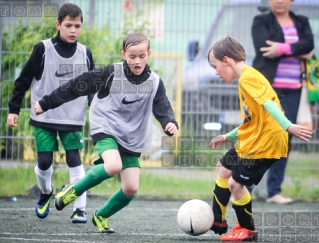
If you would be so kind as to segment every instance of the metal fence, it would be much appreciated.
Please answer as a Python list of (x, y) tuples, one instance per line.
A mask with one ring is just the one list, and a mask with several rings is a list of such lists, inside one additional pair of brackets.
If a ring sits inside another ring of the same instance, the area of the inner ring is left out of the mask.
[[(141, 162), (143, 168), (156, 168), (156, 174), (160, 176), (177, 171), (188, 171), (185, 175), (188, 179), (198, 179), (198, 171), (206, 172), (200, 178), (213, 181), (211, 174), (207, 174), (207, 168), (212, 169), (214, 162), (208, 144), (211, 137), (229, 131), (240, 124), (236, 81), (232, 84), (225, 84), (217, 79), (207, 63), (207, 52), (214, 42), (228, 34), (236, 38), (243, 44), (247, 52), (247, 63), (250, 64), (254, 54), (250, 33), (251, 19), (263, 9), (265, 1), (251, 0), (238, 1), (234, 0), (119, 0), (77, 0), (71, 1), (53, 0), (48, 3), (41, 1), (32, 1), (40, 6), (41, 12), (27, 10), (31, 4), (26, 1), (0, 1), (0, 6), (7, 6), (9, 9), (5, 16), (1, 12), (0, 22), (2, 37), (0, 96), (0, 138), (1, 162), (10, 161), (34, 164), (36, 160), (35, 142), (32, 127), (28, 124), (30, 108), (30, 92), (27, 92), (22, 108), (18, 127), (13, 129), (6, 125), (6, 118), (8, 114), (8, 101), (11, 97), (14, 83), (30, 53), (34, 43), (29, 43), (26, 36), (21, 34), (21, 26), (29, 26), (36, 21), (43, 21), (43, 14), (54, 18), (55, 8), (60, 6), (65, 2), (71, 2), (80, 6), (84, 16), (84, 28), (97, 30), (96, 34), (106, 30), (115, 38), (121, 36), (124, 30), (142, 28), (150, 34), (152, 54), (151, 66), (163, 79), (170, 100), (181, 128), (176, 138), (169, 143), (158, 123), (154, 120), (151, 148), (150, 152), (142, 155)], [(287, 171), (294, 175), (296, 171), (303, 171), (301, 177), (317, 169), (314, 162), (319, 151), (319, 136), (317, 132), (309, 144), (304, 144), (297, 139), (293, 140), (292, 154)], [(304, 5), (295, 8), (296, 12), (308, 15), (317, 42), (319, 38), (319, 5), (314, 1), (304, 1)], [(85, 146), (81, 153), (85, 165), (91, 165), (96, 155), (89, 134), (89, 125), (84, 128)], [(108, 64), (119, 58), (106, 49), (102, 50), (89, 46), (97, 63)], [(38, 34), (38, 41), (55, 35), (54, 20), (45, 31), (34, 29), (30, 36)], [(55, 154), (55, 163), (64, 164), (64, 152), (62, 150)], [(199, 152), (209, 154), (208, 161), (198, 162), (195, 155)], [(300, 161), (306, 160), (304, 154), (311, 154), (309, 166), (300, 166)], [(314, 176), (303, 185), (315, 189), (314, 181), (318, 179)], [(106, 41), (101, 35), (84, 37), (80, 41), (86, 45), (87, 38), (103, 38), (100, 42)], [(180, 146), (185, 139), (193, 146), (183, 150)], [(288, 176), (287, 188), (292, 188), (297, 184)], [(11, 38), (12, 42), (6, 43), (7, 38)], [(315, 52), (319, 54), (318, 43)], [(46, 12), (49, 3), (50, 13)], [(27, 12), (20, 13), (25, 8)]]

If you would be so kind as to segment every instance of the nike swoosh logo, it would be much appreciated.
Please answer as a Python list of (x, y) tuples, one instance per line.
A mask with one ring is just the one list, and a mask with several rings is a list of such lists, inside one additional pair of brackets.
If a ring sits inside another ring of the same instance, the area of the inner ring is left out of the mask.
[(60, 72), (59, 74), (57, 70), (55, 73), (56, 78), (57, 77), (62, 77), (68, 74), (70, 74), (74, 72), (74, 71), (60, 74)]
[(46, 213), (45, 212), (50, 202), (50, 200), (48, 200), (46, 204), (41, 208), (39, 208), (37, 209), (40, 214)]
[(190, 233), (193, 234), (194, 234), (194, 230), (192, 224), (192, 220), (190, 218), (190, 226), (191, 228)]
[(125, 96), (122, 100), (122, 104), (130, 104), (143, 100), (141, 99), (131, 101), (127, 101)]

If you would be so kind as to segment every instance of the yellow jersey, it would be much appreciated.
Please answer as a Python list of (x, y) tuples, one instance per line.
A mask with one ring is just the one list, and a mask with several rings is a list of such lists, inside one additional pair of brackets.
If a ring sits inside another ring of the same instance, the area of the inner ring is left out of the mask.
[(235, 145), (235, 148), (239, 157), (250, 159), (278, 159), (282, 157), (287, 157), (288, 145), (288, 134), (262, 105), (269, 100), (275, 101), (282, 111), (281, 105), (276, 93), (266, 78), (262, 74), (252, 67), (248, 66), (245, 66), (238, 82), (240, 105), (243, 122), (238, 128), (238, 139)]

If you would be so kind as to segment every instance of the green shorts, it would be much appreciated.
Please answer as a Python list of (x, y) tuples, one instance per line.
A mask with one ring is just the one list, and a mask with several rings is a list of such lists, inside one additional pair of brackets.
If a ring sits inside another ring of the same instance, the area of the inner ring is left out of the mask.
[(131, 167), (140, 167), (139, 161), (138, 157), (125, 153), (121, 152), (118, 147), (118, 143), (112, 138), (106, 138), (101, 140), (96, 143), (95, 148), (97, 151), (100, 157), (94, 162), (95, 166), (97, 164), (103, 163), (102, 156), (101, 158), (102, 153), (108, 150), (114, 149), (119, 151), (121, 157), (122, 163), (122, 169), (125, 169)]
[(35, 138), (36, 142), (37, 152), (49, 152), (58, 151), (58, 145), (57, 134), (59, 134), (60, 140), (63, 146), (64, 150), (68, 150), (81, 149), (83, 148), (83, 138), (82, 131), (60, 131), (47, 129), (43, 128), (35, 127)]

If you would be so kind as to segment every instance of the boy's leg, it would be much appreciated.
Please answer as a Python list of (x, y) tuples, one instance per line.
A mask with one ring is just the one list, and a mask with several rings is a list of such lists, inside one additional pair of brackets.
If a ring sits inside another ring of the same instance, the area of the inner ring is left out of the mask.
[(255, 230), (254, 222), (253, 218), (252, 209), (252, 205), (251, 196), (249, 192), (246, 188), (245, 186), (241, 185), (233, 180), (233, 178), (230, 178), (232, 185), (237, 184), (234, 187), (236, 191), (232, 192), (233, 196), (232, 201), (233, 205), (232, 206), (236, 213), (237, 218), (240, 225), (245, 228), (251, 230)]
[[(75, 184), (77, 182), (85, 176), (85, 172), (83, 164), (81, 162), (80, 157), (79, 150), (67, 150), (66, 153), (66, 160), (69, 168), (70, 182), (71, 184)], [(86, 223), (87, 219), (85, 215), (86, 214), (85, 210), (87, 197), (87, 193), (85, 192), (74, 202), (73, 207), (73, 213), (71, 217), (73, 223)]]
[[(92, 219), (93, 223), (97, 226), (99, 231), (105, 233), (113, 233), (115, 230), (111, 229), (108, 223), (108, 218), (110, 217), (125, 207), (133, 200), (136, 195), (139, 185), (140, 171), (138, 157), (130, 155), (125, 154), (121, 154), (121, 157), (123, 165), (123, 169), (120, 174), (122, 183), (122, 188), (112, 195), (104, 205), (98, 210), (96, 212)], [(107, 223), (106, 226), (102, 224), (102, 222)]]
[(85, 192), (89, 189), (99, 184), (103, 181), (107, 179), (112, 177), (105, 171), (104, 164), (100, 164), (93, 167), (89, 170), (86, 172), (85, 176), (81, 179), (75, 184), (70, 184), (65, 187), (62, 191), (55, 196), (55, 203), (56, 209), (60, 211), (61, 210), (69, 204), (74, 202), (77, 199)]
[(230, 198), (231, 194), (228, 187), (228, 182), (229, 178), (222, 178), (218, 176), (217, 175), (217, 179), (215, 183), (214, 193), (213, 204), (214, 220), (217, 222), (222, 222), (226, 220), (227, 213), (228, 209), (228, 205)]
[(249, 185), (253, 184), (257, 185), (260, 181), (265, 173), (273, 163), (277, 161), (276, 159), (243, 159), (239, 158), (237, 165), (232, 168), (232, 176), (229, 180), (229, 187), (233, 197), (232, 201), (234, 210), (235, 210), (238, 221), (232, 231), (225, 235), (221, 236), (220, 241), (252, 241), (258, 239), (258, 233), (255, 229), (253, 216), (252, 211), (252, 205), (251, 196), (245, 185)]
[(214, 214), (214, 222), (211, 228), (211, 230), (220, 235), (226, 233), (228, 229), (228, 226), (226, 218), (227, 215), (228, 205), (230, 199), (231, 193), (229, 189), (228, 181), (232, 174), (231, 168), (235, 165), (238, 159), (238, 156), (235, 149), (231, 147), (225, 154), (217, 164), (216, 166), (217, 172), (217, 179), (215, 183), (214, 193), (214, 197), (212, 206)]
[(43, 194), (48, 194), (52, 193), (52, 182), (53, 168), (52, 164), (53, 160), (53, 152), (38, 152), (37, 155), (38, 160), (36, 164), (34, 169), (35, 173), (38, 183), (40, 189)]
[(228, 233), (220, 237), (220, 241), (253, 241), (258, 239), (258, 233), (255, 229), (252, 211), (252, 207), (251, 198), (249, 191), (247, 190), (245, 186), (238, 183), (231, 177), (229, 180), (230, 189), (233, 196), (232, 201), (234, 210), (235, 210), (238, 222), (236, 223), (234, 228)]
[(121, 172), (122, 188), (112, 195), (108, 200), (96, 213), (97, 216), (102, 216), (106, 218), (108, 218), (128, 205), (135, 196), (138, 189), (139, 183), (139, 179), (140, 171), (139, 167), (133, 167), (125, 169)]
[(55, 200), (55, 205), (57, 210), (61, 210), (66, 206), (72, 202), (73, 202), (80, 196), (89, 189), (99, 184), (103, 181), (107, 179), (112, 177), (120, 172), (122, 168), (121, 158), (118, 150), (117, 149), (117, 145), (114, 139), (107, 138), (99, 141), (95, 146), (99, 154), (101, 154), (104, 164), (99, 164), (91, 168), (90, 170), (86, 172), (85, 176), (76, 183), (68, 186), (61, 192), (56, 195)]
[(220, 235), (227, 232), (228, 226), (226, 218), (228, 209), (228, 205), (230, 198), (231, 194), (229, 190), (228, 181), (231, 174), (231, 171), (222, 166), (220, 162), (218, 162), (217, 165), (217, 174), (218, 172), (216, 183), (215, 181), (214, 196), (212, 206), (213, 211), (214, 215), (214, 222), (211, 228), (216, 234), (220, 234)]
[[(84, 179), (85, 173), (84, 167), (82, 164), (76, 167), (69, 167), (70, 177), (70, 182), (71, 184), (75, 184), (81, 180), (83, 177)], [(74, 203), (73, 207), (73, 211), (77, 210), (75, 209), (81, 209), (79, 210), (85, 211), (86, 203), (86, 197), (87, 195), (86, 190)], [(106, 179), (108, 178), (107, 176)]]
[(41, 191), (39, 199), (35, 207), (35, 211), (36, 215), (40, 218), (44, 218), (48, 215), (49, 211), (50, 200), (53, 192), (52, 181), (53, 169), (52, 165), (53, 161), (53, 151), (58, 151), (58, 144), (56, 138), (56, 131), (35, 127), (35, 136), (37, 151), (37, 156), (38, 161), (34, 169), (38, 184)]
[[(66, 152), (66, 162), (69, 168), (70, 182), (71, 184), (75, 184), (77, 182), (85, 176), (85, 172), (84, 167), (80, 158), (80, 154), (79, 149), (83, 149), (83, 139), (82, 132), (78, 131), (74, 132), (66, 132), (60, 131), (59, 134), (61, 142)], [(73, 213), (71, 217), (73, 223), (86, 223), (87, 221), (85, 214), (86, 200), (86, 191), (73, 203)]]

